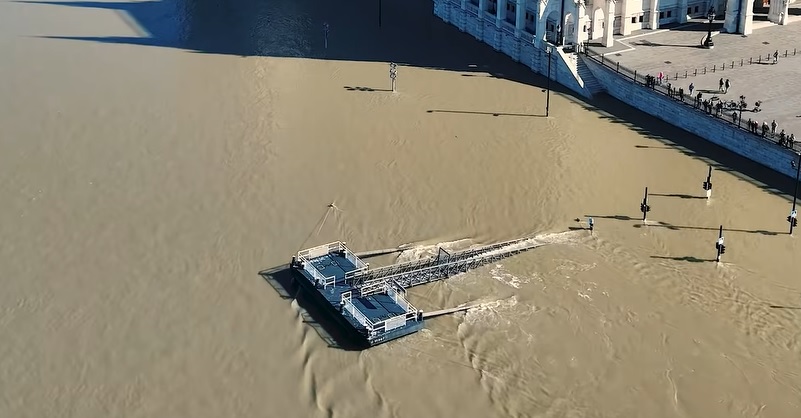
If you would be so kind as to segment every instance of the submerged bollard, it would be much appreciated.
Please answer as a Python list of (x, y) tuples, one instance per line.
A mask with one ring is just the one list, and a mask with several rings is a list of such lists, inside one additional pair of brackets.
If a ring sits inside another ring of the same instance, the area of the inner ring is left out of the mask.
[(592, 234), (594, 230), (594, 221), (592, 217), (589, 217), (588, 220), (589, 229), (591, 233)]
[(716, 262), (720, 262), (721, 256), (725, 253), (725, 249), (723, 233), (723, 227), (721, 224), (719, 231), (719, 237), (715, 244), (715, 246), (717, 251)]
[(712, 170), (712, 166), (709, 166), (708, 174), (706, 179), (707, 180), (703, 182), (703, 188), (706, 192), (706, 196), (708, 200), (711, 196), (712, 188), (711, 178)]

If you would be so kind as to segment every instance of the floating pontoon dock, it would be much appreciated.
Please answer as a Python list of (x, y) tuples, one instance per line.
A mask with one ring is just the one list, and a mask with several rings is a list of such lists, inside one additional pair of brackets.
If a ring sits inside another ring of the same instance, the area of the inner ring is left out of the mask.
[(372, 269), (360, 259), (342, 242), (335, 242), (298, 252), (290, 266), (294, 276), (304, 289), (308, 290), (314, 300), (336, 318), (341, 325), (351, 330), (353, 334), (371, 347), (415, 332), (423, 327), (423, 313), (407, 301), (405, 289), (449, 277), (542, 245), (536, 238), (522, 238), (514, 240), (453, 253), (453, 255), (440, 247), (436, 256), (408, 262)]

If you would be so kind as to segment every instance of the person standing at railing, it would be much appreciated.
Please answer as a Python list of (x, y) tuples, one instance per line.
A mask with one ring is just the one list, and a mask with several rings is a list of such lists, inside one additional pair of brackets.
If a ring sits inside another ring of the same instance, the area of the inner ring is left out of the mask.
[(775, 119), (774, 119), (771, 124), (771, 135), (775, 135), (777, 127), (777, 123)]
[(695, 88), (693, 83), (692, 82), (689, 86), (689, 93), (691, 97), (693, 94), (694, 88)]

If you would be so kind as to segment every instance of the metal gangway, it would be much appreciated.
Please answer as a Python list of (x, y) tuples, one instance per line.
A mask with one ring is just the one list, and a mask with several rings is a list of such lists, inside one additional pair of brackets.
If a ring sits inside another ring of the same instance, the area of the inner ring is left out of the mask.
[(383, 292), (387, 281), (393, 281), (405, 289), (443, 279), (502, 259), (545, 244), (533, 237), (526, 237), (476, 248), (463, 250), (452, 254), (440, 247), (435, 256), (363, 271), (351, 278), (351, 285), (358, 287), (362, 295), (367, 295)]

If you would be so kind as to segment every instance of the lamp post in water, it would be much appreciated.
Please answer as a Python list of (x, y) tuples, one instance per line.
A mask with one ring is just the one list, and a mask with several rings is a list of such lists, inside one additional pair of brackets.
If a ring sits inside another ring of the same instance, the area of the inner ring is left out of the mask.
[(790, 228), (789, 233), (792, 234), (794, 229), (797, 225), (797, 212), (796, 207), (798, 194), (799, 182), (801, 175), (801, 153), (798, 154), (799, 158), (797, 163), (794, 161), (790, 163), (795, 166), (797, 170), (795, 182), (793, 201), (791, 212), (787, 219), (790, 224)]
[(703, 188), (706, 192), (706, 197), (708, 200), (711, 196), (712, 188), (711, 176), (712, 172), (712, 166), (709, 166), (708, 171), (709, 169), (708, 174), (706, 179), (707, 180), (703, 182)]
[(707, 14), (708, 22), (708, 34), (704, 44), (705, 48), (711, 49), (715, 46), (711, 36), (712, 29), (712, 25), (715, 17), (715, 10), (713, 5), (709, 10)]
[(648, 204), (648, 187), (646, 187), (644, 197), (640, 207), (640, 209), (643, 215), (642, 221), (645, 223), (647, 220), (647, 213), (650, 212), (651, 208)]
[(551, 57), (553, 47), (549, 45), (546, 47), (548, 59), (548, 74), (546, 100), (546, 117), (550, 116), (549, 115), (550, 94), (551, 86), (551, 67), (552, 55)]
[(391, 88), (392, 92), (396, 92), (396, 86), (395, 88), (396, 83), (397, 71), (397, 66), (394, 62), (389, 64), (390, 66), (390, 70)]
[(720, 262), (721, 257), (725, 252), (726, 248), (724, 244), (723, 230), (723, 226), (721, 224), (719, 231), (719, 237), (715, 245), (717, 251), (716, 262)]

